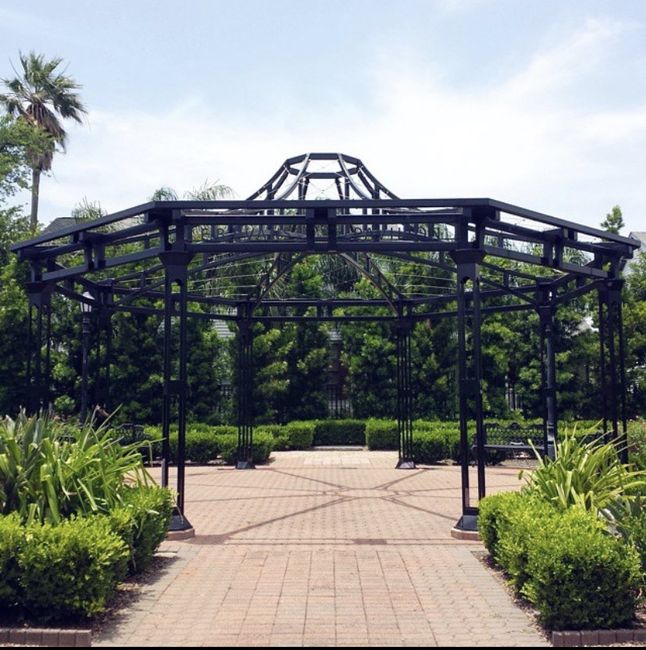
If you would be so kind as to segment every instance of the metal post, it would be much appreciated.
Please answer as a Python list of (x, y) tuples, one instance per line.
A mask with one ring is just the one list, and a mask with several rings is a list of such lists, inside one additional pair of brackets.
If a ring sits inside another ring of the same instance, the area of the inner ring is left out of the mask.
[[(485, 474), (484, 423), (482, 393), (481, 338), (480, 334), (481, 320), (479, 281), (479, 267), (485, 253), (478, 249), (465, 248), (452, 251), (451, 255), (457, 266), (456, 288), (458, 336), (458, 383), (462, 493), (462, 516), (455, 528), (462, 530), (476, 530), (478, 508), (471, 505), (470, 495), (469, 466), (470, 449), (468, 429), (469, 417), (469, 404), (472, 400), (475, 414), (478, 482), (478, 498), (484, 498), (486, 491)], [(473, 309), (471, 323), (471, 341), (467, 347), (467, 282), (471, 282), (472, 288), (471, 296), (473, 303)]]
[(599, 374), (600, 400), (602, 411), (603, 427), (604, 435), (607, 435), (608, 428), (607, 423), (608, 419), (606, 389), (606, 365), (605, 342), (606, 319), (604, 311), (605, 295), (606, 291), (604, 287), (598, 290), (599, 347), (600, 358), (599, 365)]
[(252, 397), (253, 377), (253, 335), (250, 309), (249, 305), (244, 304), (239, 307), (238, 313), (240, 318), (237, 323), (239, 328), (238, 351), (238, 444), (236, 469), (254, 469), (253, 456), (253, 401)]
[(411, 369), (411, 334), (412, 324), (410, 320), (405, 320), (402, 309), (400, 309), (400, 317), (396, 325), (397, 357), (397, 414), (399, 458), (396, 468), (401, 469), (415, 469), (412, 433), (412, 392)]
[[(170, 250), (159, 254), (165, 271), (164, 294), (164, 381), (162, 417), (163, 443), (162, 485), (167, 486), (169, 477), (170, 450), (171, 409), (173, 397), (177, 397), (177, 428), (178, 434), (177, 457), (177, 504), (174, 510), (169, 529), (189, 534), (193, 532), (192, 526), (184, 514), (185, 500), (185, 445), (188, 389), (187, 374), (187, 339), (188, 265), (193, 255), (180, 249), (183, 242), (180, 238), (176, 243), (180, 250)], [(178, 360), (176, 376), (173, 375), (172, 353), (174, 304), (177, 303), (179, 321)]]
[(162, 406), (162, 452), (161, 481), (162, 487), (168, 487), (169, 481), (170, 449), (170, 427), (172, 396), (171, 391), (172, 351), (172, 313), (173, 307), (172, 284), (172, 277), (167, 266), (165, 271), (164, 290), (164, 332), (163, 355), (163, 383)]
[(540, 347), (543, 404), (544, 424), (543, 454), (554, 456), (554, 446), (558, 437), (557, 390), (554, 309), (551, 299), (553, 295), (549, 286), (543, 286), (539, 288), (539, 305), (538, 309), (540, 326)]
[(622, 433), (621, 456), (622, 462), (627, 463), (629, 459), (628, 450), (627, 414), (626, 395), (625, 351), (623, 320), (623, 315), (621, 291), (623, 287), (623, 279), (619, 288), (619, 298), (617, 303), (618, 331), (619, 346), (620, 374), (621, 415), (622, 427)]
[(85, 423), (87, 419), (88, 403), (88, 355), (90, 328), (90, 315), (86, 312), (82, 312), (82, 375), (81, 396), (80, 419), (81, 424)]

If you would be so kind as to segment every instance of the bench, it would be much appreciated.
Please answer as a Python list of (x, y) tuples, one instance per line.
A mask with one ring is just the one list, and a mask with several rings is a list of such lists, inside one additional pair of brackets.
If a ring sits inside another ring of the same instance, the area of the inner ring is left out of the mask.
[[(484, 424), (484, 451), (518, 452), (529, 452), (533, 454), (533, 450), (529, 443), (530, 439), (536, 449), (539, 453), (543, 448), (544, 433), (543, 426), (539, 425), (522, 426), (516, 423), (506, 426), (493, 422)], [(477, 452), (477, 441), (474, 439), (472, 446), (472, 452)]]

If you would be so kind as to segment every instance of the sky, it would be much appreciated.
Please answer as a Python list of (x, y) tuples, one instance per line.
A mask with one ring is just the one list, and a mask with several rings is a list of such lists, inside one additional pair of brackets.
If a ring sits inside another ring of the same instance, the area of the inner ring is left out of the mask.
[(646, 231), (646, 3), (642, 0), (245, 0), (104, 0), (100, 3), (1, 0), (0, 7), (0, 78), (12, 77), (21, 50), (63, 57), (68, 73), (82, 84), (81, 95), (89, 114), (82, 125), (70, 124), (67, 152), (55, 157), (52, 175), (41, 182), (41, 221), (67, 215), (84, 198), (114, 212), (146, 201), (157, 187), (173, 186), (180, 194), (209, 180), (229, 185), (243, 199), (266, 181), (285, 158), (311, 151), (336, 151), (359, 157), (382, 183), (403, 198), (490, 197), (596, 227), (615, 204), (621, 205), (628, 231)]

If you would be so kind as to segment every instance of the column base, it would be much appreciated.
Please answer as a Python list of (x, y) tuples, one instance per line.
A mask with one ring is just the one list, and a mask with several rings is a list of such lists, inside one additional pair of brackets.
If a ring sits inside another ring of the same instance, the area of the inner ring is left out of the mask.
[(416, 469), (416, 466), (414, 460), (410, 459), (400, 459), (396, 465), (396, 469)]
[(236, 465), (236, 469), (255, 469), (255, 465), (250, 461), (237, 461)]
[(195, 536), (195, 531), (193, 527), (186, 517), (182, 514), (177, 506), (175, 506), (171, 518), (166, 537), (167, 540), (180, 540), (189, 538)]
[(479, 531), (478, 533), (477, 515), (468, 514), (470, 515), (463, 515), (453, 528), (451, 530), (451, 536), (459, 540), (474, 541), (480, 541)]

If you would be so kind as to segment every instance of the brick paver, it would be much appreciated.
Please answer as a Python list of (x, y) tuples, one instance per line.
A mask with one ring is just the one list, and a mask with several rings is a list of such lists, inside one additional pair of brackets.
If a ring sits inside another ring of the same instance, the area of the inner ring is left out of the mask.
[[(528, 616), (514, 604), (503, 585), (481, 562), (482, 544), (451, 539), (450, 531), (460, 512), (459, 467), (440, 467), (394, 470), (396, 455), (390, 452), (275, 452), (272, 464), (250, 472), (216, 467), (197, 467), (187, 469), (187, 515), (198, 535), (187, 542), (166, 542), (161, 546), (161, 568), (143, 587), (139, 599), (119, 612), (95, 637), (93, 645), (323, 646), (528, 646), (549, 645), (533, 626)], [(490, 468), (487, 480), (492, 491), (518, 488), (517, 470)]]

